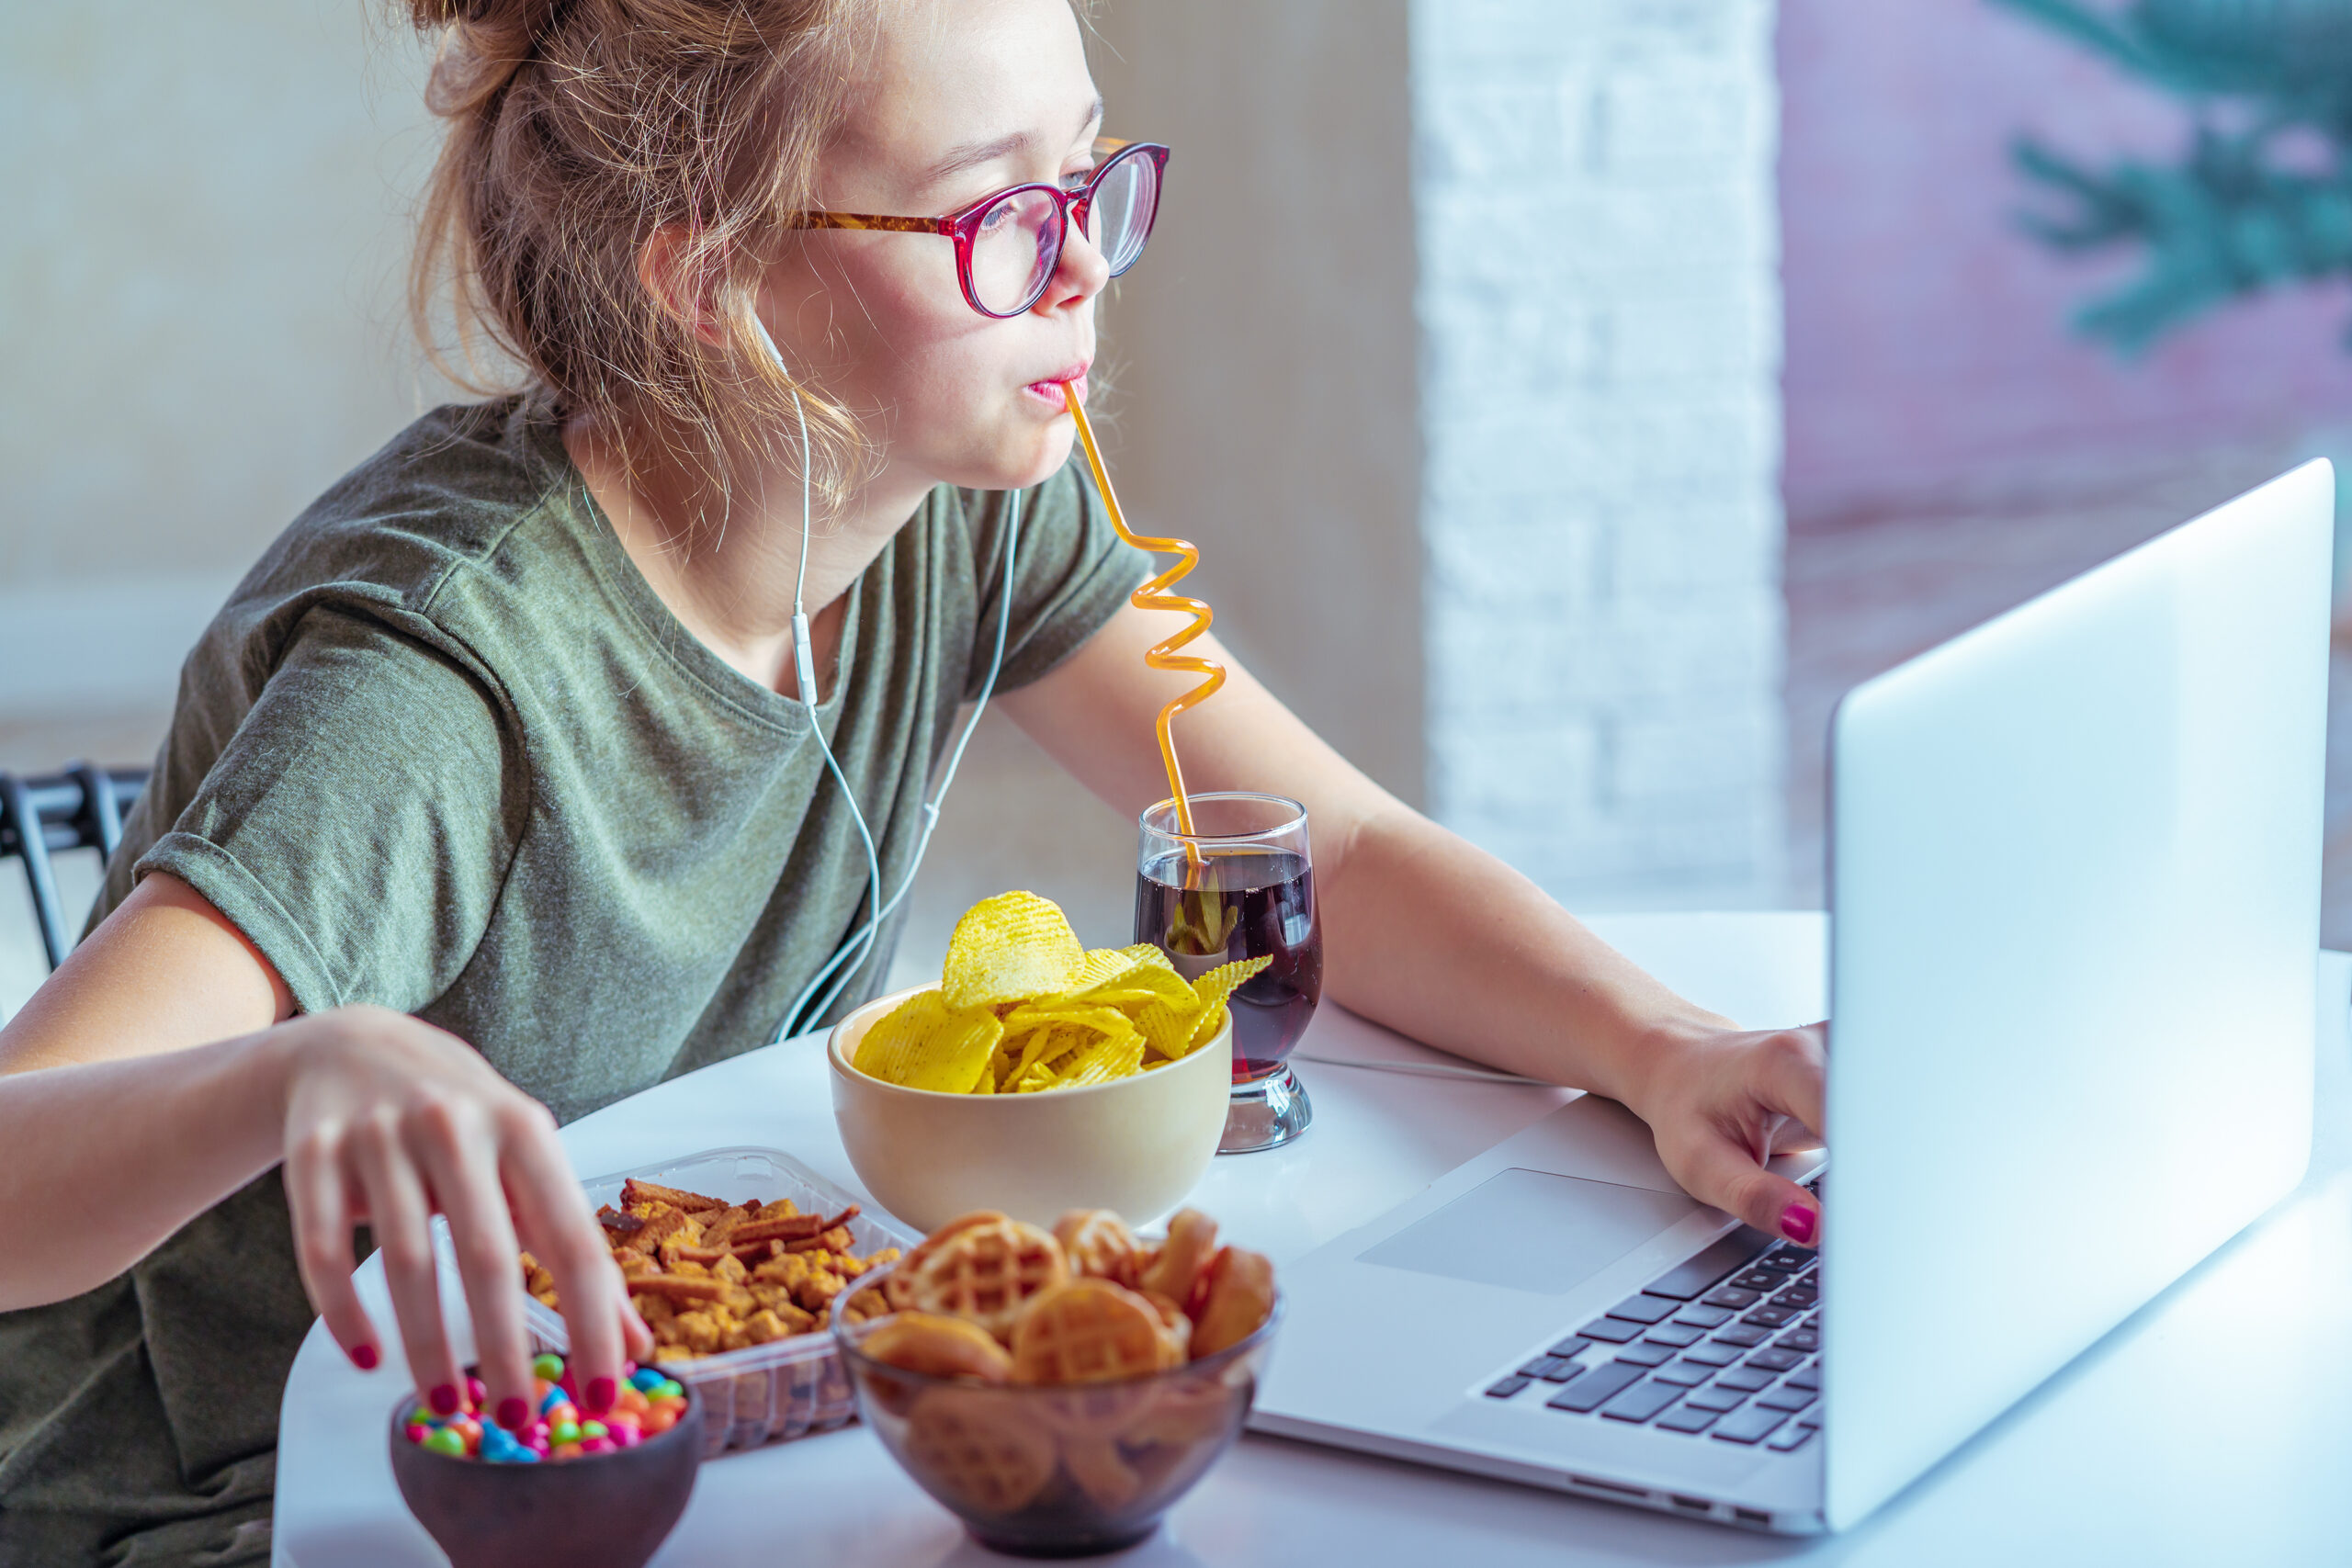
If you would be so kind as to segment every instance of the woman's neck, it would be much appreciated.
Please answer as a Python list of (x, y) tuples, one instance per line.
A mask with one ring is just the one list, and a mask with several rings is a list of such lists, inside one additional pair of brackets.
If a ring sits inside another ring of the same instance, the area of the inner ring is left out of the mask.
[[(796, 691), (791, 626), (802, 545), (802, 491), (798, 473), (758, 467), (737, 474), (724, 493), (695, 468), (669, 458), (673, 445), (655, 438), (633, 444), (657, 456), (629, 472), (610, 434), (577, 416), (562, 430), (565, 447), (632, 561), (664, 604), (694, 636), (732, 668), (763, 686), (790, 694)], [(847, 590), (919, 507), (930, 485), (884, 472), (860, 488), (845, 505), (820, 522), (808, 539), (805, 591), (819, 685), (829, 688), (845, 609)]]

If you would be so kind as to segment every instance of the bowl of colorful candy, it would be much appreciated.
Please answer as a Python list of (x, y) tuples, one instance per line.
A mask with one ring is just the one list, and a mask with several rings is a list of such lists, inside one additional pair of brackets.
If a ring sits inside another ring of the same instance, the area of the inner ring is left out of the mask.
[(509, 1432), (483, 1415), (483, 1384), (469, 1373), (466, 1396), (455, 1415), (441, 1416), (410, 1394), (393, 1411), (389, 1444), (395, 1480), (407, 1506), (457, 1568), (496, 1568), (525, 1562), (561, 1562), (568, 1568), (641, 1568), (668, 1536), (686, 1505), (701, 1454), (702, 1406), (688, 1389), (651, 1368), (632, 1370), (614, 1410), (600, 1419), (585, 1416), (561, 1358), (543, 1354), (533, 1362), (537, 1411), (521, 1432)]
[(989, 1211), (954, 1219), (903, 1259), (864, 1277), (853, 1293), (871, 1292), (891, 1310), (854, 1318), (847, 1292), (835, 1306), (833, 1326), (865, 1421), (909, 1475), (988, 1549), (1021, 1556), (1069, 1557), (1116, 1551), (1141, 1542), (1241, 1434), (1281, 1313), (1271, 1264), (1260, 1254), (1217, 1244), (1215, 1221), (1189, 1209), (1172, 1218), (1165, 1241), (1138, 1240), (1107, 1211), (1072, 1212), (1049, 1233)]

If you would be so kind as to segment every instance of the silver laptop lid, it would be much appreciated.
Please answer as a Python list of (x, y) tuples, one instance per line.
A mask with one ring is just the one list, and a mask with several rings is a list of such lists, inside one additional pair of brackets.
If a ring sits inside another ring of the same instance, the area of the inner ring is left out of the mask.
[(1859, 1521), (2294, 1187), (2310, 1152), (2334, 474), (2314, 461), (1849, 693), (1832, 725), (1832, 982), (1825, 1363), (1826, 1513), (1832, 1529)]

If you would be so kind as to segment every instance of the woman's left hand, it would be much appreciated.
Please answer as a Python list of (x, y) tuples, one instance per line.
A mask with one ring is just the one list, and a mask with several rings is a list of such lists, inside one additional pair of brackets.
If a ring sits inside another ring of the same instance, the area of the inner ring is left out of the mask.
[(1733, 1213), (1756, 1229), (1806, 1246), (1818, 1245), (1821, 1206), (1811, 1192), (1764, 1168), (1773, 1155), (1819, 1146), (1825, 1125), (1825, 1025), (1797, 1029), (1746, 1031), (1679, 1024), (1662, 1034), (1645, 1055), (1640, 1082), (1623, 1100), (1652, 1128), (1660, 1156), (1678, 1182), (1695, 1198)]

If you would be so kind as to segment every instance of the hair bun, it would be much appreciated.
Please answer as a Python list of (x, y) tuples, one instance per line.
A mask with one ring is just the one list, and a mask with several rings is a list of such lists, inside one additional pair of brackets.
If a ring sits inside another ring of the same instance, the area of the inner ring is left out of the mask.
[(563, 0), (407, 0), (412, 19), (420, 31), (444, 33), (445, 40), (427, 89), (427, 106), (443, 116), (455, 116), (481, 107), (495, 96), (531, 55), (552, 24)]
[(470, 30), (499, 35), (520, 34), (527, 38), (543, 27), (560, 0), (407, 0), (413, 25), (420, 30), (431, 30), (454, 25), (465, 27)]

